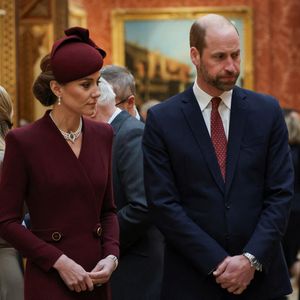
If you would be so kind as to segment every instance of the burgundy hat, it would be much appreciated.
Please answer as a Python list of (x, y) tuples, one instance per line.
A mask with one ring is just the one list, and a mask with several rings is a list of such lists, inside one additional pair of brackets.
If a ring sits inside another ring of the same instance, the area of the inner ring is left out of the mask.
[(101, 69), (103, 63), (103, 59), (106, 55), (105, 51), (97, 46), (89, 37), (89, 30), (79, 27), (73, 27), (66, 30), (65, 31), (66, 36), (56, 41), (52, 47), (51, 56), (51, 65), (53, 73), (57, 81), (61, 83), (65, 83), (79, 79), (94, 73)]

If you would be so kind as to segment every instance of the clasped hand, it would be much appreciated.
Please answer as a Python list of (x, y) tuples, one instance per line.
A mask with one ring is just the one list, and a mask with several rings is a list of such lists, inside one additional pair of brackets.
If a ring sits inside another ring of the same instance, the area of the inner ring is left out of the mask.
[(83, 267), (78, 264), (74, 261), (65, 255), (61, 255), (58, 259), (53, 266), (59, 273), (61, 277), (70, 290), (78, 292), (89, 290), (90, 291), (94, 290), (94, 285), (100, 285), (107, 282), (115, 268), (114, 262), (110, 259), (105, 258), (99, 261), (91, 272), (86, 272)]
[(227, 289), (228, 292), (238, 295), (242, 293), (247, 287), (250, 283), (254, 276), (255, 268), (251, 267), (250, 263), (248, 259), (242, 255), (238, 255), (231, 257), (229, 256), (224, 259), (213, 273), (216, 279), (216, 281), (222, 288)]

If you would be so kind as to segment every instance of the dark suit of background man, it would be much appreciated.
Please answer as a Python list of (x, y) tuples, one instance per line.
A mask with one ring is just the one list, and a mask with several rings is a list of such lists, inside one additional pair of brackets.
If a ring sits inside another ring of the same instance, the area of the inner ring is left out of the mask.
[(197, 77), (193, 87), (152, 108), (148, 113), (143, 142), (144, 156), (145, 187), (154, 221), (166, 237), (165, 265), (162, 292), (162, 300), (207, 300), (230, 299), (265, 300), (275, 299), (292, 292), (280, 242), (286, 226), (293, 187), (293, 175), (287, 138), (287, 131), (279, 105), (273, 97), (256, 93), (235, 86), (240, 68), (240, 51), (239, 36), (233, 24), (223, 17), (211, 14), (201, 18), (192, 25), (190, 35), (190, 53), (191, 59), (197, 70)]
[[(125, 98), (134, 93), (134, 88), (128, 86), (134, 85), (134, 80), (132, 76), (126, 69), (114, 66), (102, 72), (102, 77), (100, 82), (101, 96), (98, 103), (98, 110), (96, 118), (100, 121), (109, 122), (113, 127), (115, 134), (112, 159), (113, 167), (113, 182), (115, 201), (118, 211), (118, 218), (120, 226), (120, 248), (121, 252), (119, 266), (111, 280), (113, 300), (140, 300), (144, 299), (155, 300), (159, 299), (162, 276), (162, 272), (163, 238), (160, 232), (149, 223), (148, 210), (143, 181), (143, 170), (142, 137), (144, 129), (144, 124), (133, 117), (127, 111), (123, 111), (116, 107), (116, 103), (121, 98)], [(116, 98), (110, 85), (105, 80), (105, 78), (111, 79), (109, 75), (114, 74), (115, 70), (122, 80), (112, 81), (117, 96)]]

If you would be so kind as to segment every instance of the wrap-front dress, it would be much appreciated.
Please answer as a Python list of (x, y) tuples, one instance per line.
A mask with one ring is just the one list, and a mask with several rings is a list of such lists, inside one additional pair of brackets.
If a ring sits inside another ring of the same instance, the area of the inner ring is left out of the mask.
[[(30, 125), (10, 131), (6, 139), (6, 149), (3, 165), (0, 186), (0, 235), (22, 253), (27, 259), (25, 275), (25, 300), (45, 300), (90, 299), (105, 300), (110, 299), (109, 283), (90, 291), (77, 293), (68, 289), (53, 265), (63, 253), (80, 265), (87, 271), (91, 271), (100, 259), (110, 254), (119, 256), (118, 226), (113, 197), (111, 178), (111, 152), (113, 132), (110, 126), (83, 119), (82, 145), (78, 159), (49, 116), (49, 110), (42, 118)], [(31, 219), (31, 231), (21, 225), (24, 202), (26, 203)]]

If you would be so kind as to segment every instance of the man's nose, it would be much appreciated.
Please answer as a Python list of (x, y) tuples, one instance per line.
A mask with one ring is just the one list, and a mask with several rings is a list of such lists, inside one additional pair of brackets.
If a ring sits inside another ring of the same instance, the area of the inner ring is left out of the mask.
[(226, 63), (225, 67), (226, 71), (230, 72), (234, 72), (237, 71), (237, 66), (235, 60), (234, 60), (230, 57), (229, 57), (226, 62)]

